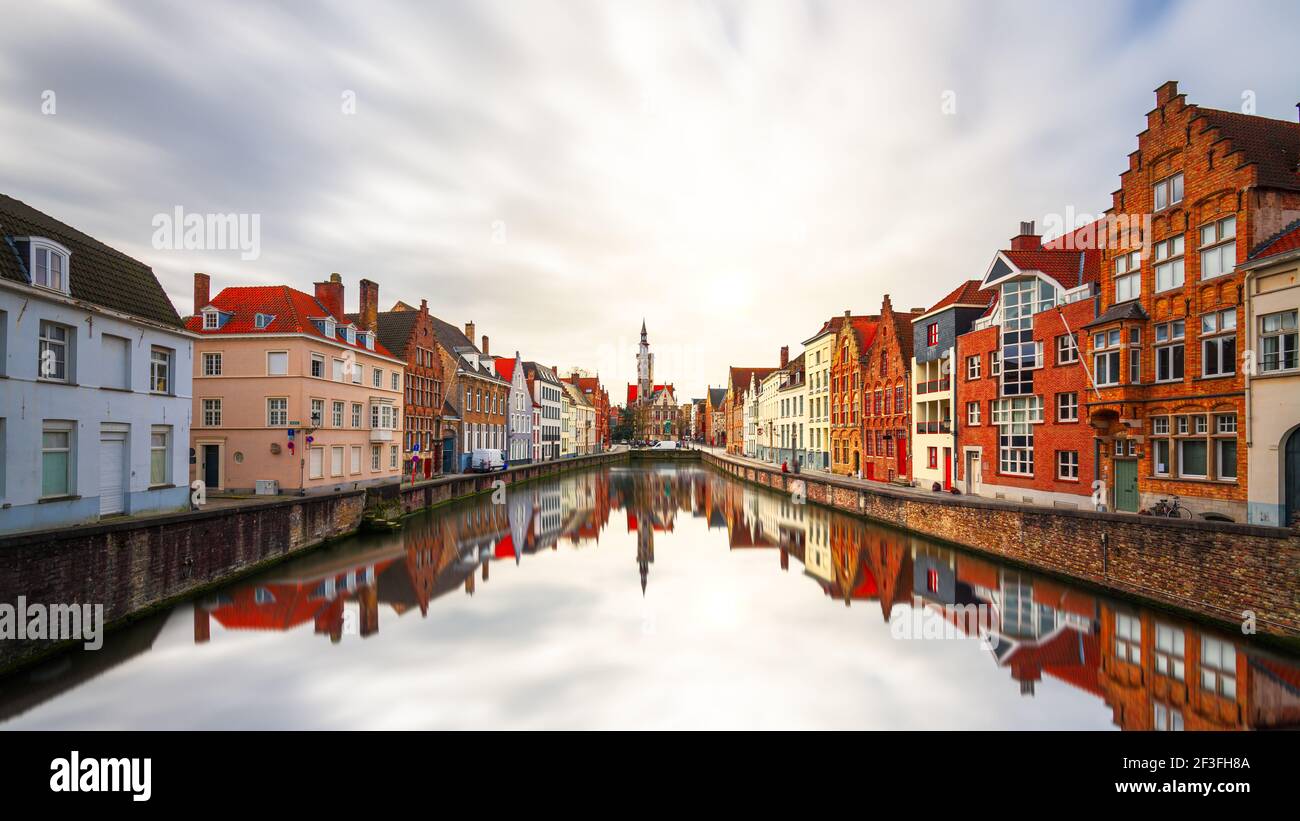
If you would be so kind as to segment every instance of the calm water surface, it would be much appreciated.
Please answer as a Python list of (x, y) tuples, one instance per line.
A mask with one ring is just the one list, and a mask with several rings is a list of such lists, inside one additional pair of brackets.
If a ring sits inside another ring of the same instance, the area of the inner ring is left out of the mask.
[(1300, 725), (1300, 663), (1190, 621), (1038, 576), (736, 482), (704, 468), (614, 467), (521, 486), (495, 506), (487, 496), (410, 518), (400, 533), (353, 538), (110, 635), (99, 652), (73, 651), (0, 682), (0, 728), (987, 728), (1173, 729), (1278, 727)]

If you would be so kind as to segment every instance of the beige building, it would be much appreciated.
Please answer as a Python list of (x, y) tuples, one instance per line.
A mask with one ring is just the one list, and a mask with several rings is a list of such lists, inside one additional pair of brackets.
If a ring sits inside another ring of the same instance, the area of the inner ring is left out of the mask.
[(1248, 522), (1281, 527), (1300, 523), (1300, 354), (1297, 343), (1300, 314), (1300, 223), (1295, 224), (1257, 251), (1240, 269), (1246, 273), (1243, 282), (1246, 298), (1246, 358), (1242, 365), (1246, 378), (1247, 419), (1245, 431), (1248, 473)]
[(564, 382), (567, 404), (566, 426), (562, 430), (562, 450), (564, 445), (566, 433), (569, 439), (572, 455), (581, 456), (590, 455), (595, 452), (595, 409), (582, 390), (573, 384)]
[(813, 336), (804, 341), (804, 368), (807, 387), (805, 397), (806, 409), (806, 448), (809, 458), (804, 465), (805, 469), (830, 470), (831, 451), (830, 438), (830, 368), (834, 346), (843, 317), (837, 316), (827, 321)]

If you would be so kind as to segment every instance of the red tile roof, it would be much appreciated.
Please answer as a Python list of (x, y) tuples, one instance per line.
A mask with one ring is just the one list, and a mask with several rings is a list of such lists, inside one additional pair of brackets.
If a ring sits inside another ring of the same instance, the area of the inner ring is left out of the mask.
[(994, 288), (984, 288), (981, 280), (975, 279), (966, 281), (925, 311), (925, 316), (953, 305), (987, 306), (994, 296)]
[[(219, 329), (204, 329), (202, 314), (189, 317), (184, 321), (189, 330), (205, 335), (258, 334), (301, 334), (322, 339), (328, 339), (312, 320), (331, 316), (314, 296), (287, 286), (264, 286), (227, 287), (208, 303), (230, 316)], [(330, 340), (346, 347), (369, 351), (364, 345), (347, 342), (336, 328), (336, 336)], [(271, 315), (274, 319), (264, 328), (256, 328), (255, 319), (257, 313)], [(396, 357), (376, 339), (373, 353), (392, 358)], [(346, 317), (334, 317), (340, 328), (350, 323)]]
[(499, 358), (494, 361), (495, 367), (499, 375), (504, 379), (508, 381), (512, 381), (516, 359), (512, 358)]
[(1300, 249), (1300, 219), (1273, 237), (1267, 240), (1251, 254), (1250, 261), (1278, 255)]
[[(629, 404), (635, 403), (637, 400), (639, 386), (635, 384), (629, 384), (627, 387), (627, 400)], [(674, 386), (671, 384), (657, 384), (653, 386), (652, 394), (665, 389), (675, 393)]]

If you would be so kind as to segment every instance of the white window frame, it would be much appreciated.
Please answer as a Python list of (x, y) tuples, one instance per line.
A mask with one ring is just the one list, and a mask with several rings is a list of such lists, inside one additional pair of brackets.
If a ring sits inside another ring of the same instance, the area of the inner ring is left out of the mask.
[(202, 352), (202, 371), (204, 377), (218, 376), (222, 376), (223, 357), (221, 352)]
[(1155, 183), (1153, 187), (1153, 211), (1158, 212), (1182, 202), (1185, 195), (1184, 176), (1182, 172), (1178, 172)]
[(203, 427), (220, 427), (222, 423), (222, 398), (203, 398), (201, 401), (202, 412), (201, 419)]
[[(172, 426), (164, 425), (152, 425), (150, 432), (150, 488), (172, 485), (172, 471), (171, 458), (173, 438)], [(154, 470), (155, 465), (154, 458), (161, 451), (163, 459), (162, 463), (163, 475), (159, 477), (155, 475)], [(161, 444), (158, 442), (161, 436)]]
[[(69, 272), (71, 251), (60, 244), (44, 238), (29, 238), (30, 248), (30, 258), (29, 258), (31, 281), (34, 286), (66, 295), (70, 294), (70, 279)], [(56, 285), (51, 283), (51, 272), (53, 267), (49, 262), (58, 258), (60, 279)], [(45, 275), (43, 282), (39, 273), (43, 270)], [(40, 264), (42, 254), (44, 258), (44, 265)]]
[(1198, 232), (1200, 243), (1200, 277), (1202, 281), (1234, 273), (1236, 264), (1236, 216), (1232, 215), (1214, 221), (1201, 226)]
[(267, 397), (267, 426), (272, 428), (279, 427), (287, 427), (289, 422), (288, 417), (288, 397)]
[(1260, 353), (1259, 364), (1261, 373), (1281, 373), (1300, 369), (1300, 311), (1292, 310), (1269, 313), (1259, 316), (1259, 347)]

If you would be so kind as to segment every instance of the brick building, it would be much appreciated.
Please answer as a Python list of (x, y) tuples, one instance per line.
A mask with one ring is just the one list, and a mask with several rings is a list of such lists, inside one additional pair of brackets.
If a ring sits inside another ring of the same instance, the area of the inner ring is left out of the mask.
[(702, 422), (702, 429), (703, 441), (709, 445), (722, 446), (726, 444), (726, 437), (724, 405), (727, 393), (727, 388), (715, 388), (709, 387), (705, 396), (706, 407)]
[(922, 308), (906, 313), (894, 312), (889, 295), (884, 295), (876, 339), (868, 350), (863, 372), (864, 391), (862, 398), (863, 425), (862, 442), (864, 459), (863, 477), (880, 481), (911, 480), (909, 439), (911, 423), (911, 393), (912, 319), (924, 312)]
[(836, 337), (830, 367), (830, 398), (831, 418), (830, 427), (831, 471), (837, 474), (857, 476), (862, 475), (863, 465), (862, 433), (863, 387), (868, 353), (878, 334), (880, 318), (876, 316), (853, 316), (846, 310)]
[[(349, 314), (347, 318), (362, 327), (375, 328), (378, 340), (395, 356), (406, 361), (405, 378), (404, 421), (402, 473), (404, 477), (430, 478), (443, 472), (442, 424), (443, 393), (442, 360), (438, 354), (433, 322), (428, 310), (427, 300), (422, 300), (418, 309), (399, 301), (389, 312), (372, 311), (372, 315)], [(378, 294), (368, 302), (363, 298), (361, 308), (374, 308)]]
[(724, 410), (726, 442), (726, 452), (743, 456), (745, 435), (744, 424), (744, 407), (749, 395), (751, 383), (764, 377), (773, 371), (773, 367), (762, 368), (734, 367), (729, 368), (727, 391)]
[[(471, 342), (476, 327), (473, 322), (466, 323), (464, 332), (435, 317), (431, 317), (441, 360), (446, 395), (453, 407), (457, 422), (449, 423), (444, 412), (444, 448), (455, 454), (450, 459), (452, 471), (460, 472), (467, 469), (472, 451), (479, 448), (503, 450), (507, 447), (507, 406), (511, 384), (496, 373), (488, 348), (489, 338), (483, 335), (481, 350)], [(460, 434), (449, 443), (445, 435), (448, 430), (458, 430)], [(444, 466), (449, 458), (444, 455)]]
[(1101, 392), (1086, 404), (1085, 415), (1099, 433), (1102, 469), (1110, 504), (1117, 510), (1137, 511), (1176, 494), (1196, 516), (1246, 520), (1247, 486), (1245, 398), (1237, 330), (1244, 319), (1241, 261), (1300, 216), (1300, 124), (1190, 105), (1172, 80), (1156, 89), (1156, 99), (1109, 210), (1100, 288), (1100, 317), (1087, 328), (1086, 353)]
[(993, 302), (969, 332), (957, 337), (956, 359), (958, 482), (962, 492), (1031, 503), (1080, 507), (1089, 504), (1095, 472), (1093, 432), (1080, 410), (1091, 387), (1088, 372), (1079, 355), (1077, 341), (1080, 329), (1095, 317), (1095, 291), (1101, 256), (1097, 248), (1076, 249), (1096, 223), (1044, 245), (1029, 221), (1006, 249), (996, 253), (981, 284), (994, 292)]

